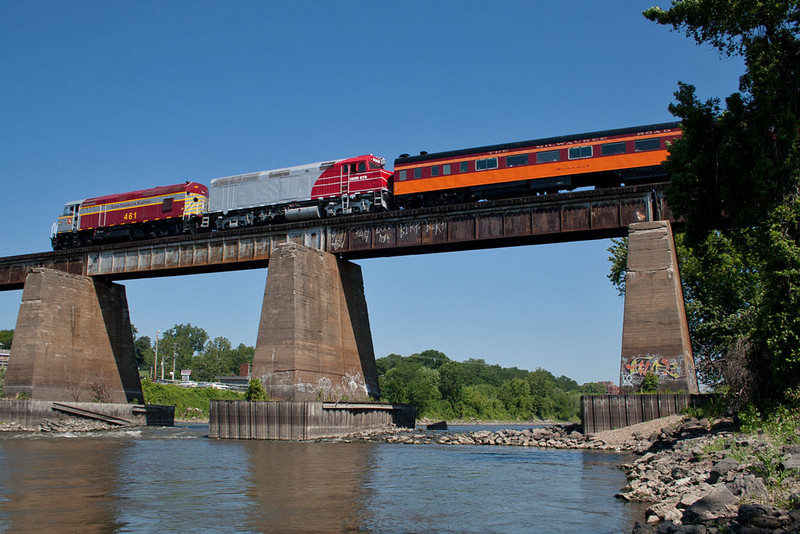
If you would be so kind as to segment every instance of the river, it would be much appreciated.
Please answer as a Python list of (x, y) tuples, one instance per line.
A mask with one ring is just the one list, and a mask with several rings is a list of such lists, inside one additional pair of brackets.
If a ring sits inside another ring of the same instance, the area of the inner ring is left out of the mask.
[(627, 481), (616, 465), (631, 458), (615, 453), (514, 447), (208, 440), (208, 425), (179, 425), (173, 428), (152, 428), (63, 435), (0, 433), (0, 531), (5, 532), (308, 532), (532, 532), (609, 533), (630, 532), (639, 510), (612, 497)]

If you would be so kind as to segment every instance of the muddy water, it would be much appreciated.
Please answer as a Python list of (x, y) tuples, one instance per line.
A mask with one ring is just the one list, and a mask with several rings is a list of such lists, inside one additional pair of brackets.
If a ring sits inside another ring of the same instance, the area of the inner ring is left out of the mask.
[(629, 458), (613, 453), (546, 450), (508, 447), (375, 444), (296, 443), (208, 440), (207, 425), (54, 436), (23, 434), (0, 434), (0, 532), (288, 532), (307, 531), (426, 532), (629, 532), (638, 511), (612, 497), (625, 483), (624, 474), (615, 466)]

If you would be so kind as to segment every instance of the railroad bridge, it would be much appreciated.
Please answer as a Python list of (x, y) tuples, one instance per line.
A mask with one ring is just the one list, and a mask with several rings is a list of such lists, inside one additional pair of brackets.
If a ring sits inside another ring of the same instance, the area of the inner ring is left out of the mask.
[(629, 236), (628, 275), (624, 311), (620, 381), (624, 391), (635, 388), (646, 372), (656, 372), (669, 389), (697, 392), (697, 386), (670, 223), (673, 219), (664, 197), (665, 184), (651, 184), (355, 216), (142, 241), (0, 258), (0, 290), (24, 289), (4, 391), (10, 398), (22, 392), (33, 399), (71, 401), (99, 397), (118, 403), (142, 398), (132, 339), (125, 287), (118, 280), (269, 267), (254, 358), (253, 375), (261, 378), (272, 400), (315, 400), (341, 387), (351, 399), (379, 395), (375, 362), (361, 272), (354, 259), (550, 243)]

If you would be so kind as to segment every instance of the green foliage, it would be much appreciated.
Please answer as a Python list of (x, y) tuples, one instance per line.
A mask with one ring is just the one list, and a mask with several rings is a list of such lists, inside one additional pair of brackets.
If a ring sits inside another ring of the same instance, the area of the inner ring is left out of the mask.
[(0, 348), (6, 349), (10, 349), (12, 342), (13, 338), (14, 330), (0, 330)]
[(254, 377), (249, 380), (248, 387), (245, 393), (245, 400), (250, 401), (263, 401), (267, 400), (267, 395), (262, 383), (260, 379)]
[(617, 289), (620, 296), (624, 296), (626, 287), (627, 260), (628, 244), (627, 238), (621, 239), (612, 239), (612, 246), (607, 249), (610, 254), (608, 259), (611, 264), (610, 272), (607, 276), (612, 283)]
[[(159, 341), (157, 378), (161, 376), (161, 362), (164, 361), (164, 376), (168, 379), (173, 368), (173, 357), (174, 359), (175, 379), (179, 379), (181, 369), (192, 369), (192, 379), (200, 381), (212, 381), (219, 376), (238, 375), (241, 364), (252, 363), (254, 355), (254, 347), (240, 344), (234, 349), (227, 338), (221, 337), (208, 341), (208, 334), (201, 328), (186, 324), (175, 326), (165, 332)], [(147, 336), (137, 337), (137, 330), (133, 326), (134, 343), (140, 368), (152, 369), (155, 356), (155, 346)]]
[(439, 383), (439, 374), (437, 370), (425, 366), (421, 363), (410, 361), (403, 361), (390, 369), (385, 375), (379, 377), (380, 386), (383, 398), (389, 402), (408, 403), (416, 405), (419, 413), (423, 414), (430, 411), (434, 405), (441, 397), (438, 387)]
[(671, 145), (666, 167), (672, 177), (668, 197), (671, 209), (685, 221), (687, 254), (681, 266), (703, 279), (688, 297), (696, 306), (688, 312), (694, 315), (694, 340), (707, 367), (700, 370), (713, 383), (726, 382), (734, 396), (749, 398), (761, 407), (782, 399), (786, 391), (800, 384), (800, 255), (800, 24), (800, 2), (780, 0), (756, 2), (740, 0), (675, 0), (667, 11), (654, 7), (643, 13), (648, 19), (684, 32), (700, 44), (709, 44), (725, 55), (742, 57), (747, 69), (738, 82), (740, 90), (721, 101), (718, 97), (701, 101), (692, 85), (680, 82), (669, 110), (682, 121), (683, 137)]
[(0, 397), (1, 399), (4, 395), (3, 391), (6, 374), (7, 369), (5, 367), (1, 367), (3, 368), (0, 368)]
[(407, 357), (393, 354), (377, 360), (382, 397), (384, 401), (416, 404), (419, 417), (442, 419), (520, 420), (548, 419), (577, 420), (580, 394), (605, 393), (605, 386), (598, 384), (579, 385), (573, 380), (565, 376), (555, 377), (546, 370), (538, 369), (532, 372), (515, 368), (504, 368), (498, 365), (490, 365), (481, 359), (471, 359), (461, 362), (451, 360), (439, 351), (426, 351)]
[(144, 395), (144, 403), (149, 404), (175, 406), (175, 415), (176, 419), (199, 418), (208, 418), (211, 399), (228, 400), (243, 400), (243, 394), (228, 390), (220, 390), (212, 388), (186, 388), (175, 385), (155, 383), (146, 380), (141, 382)]
[(659, 379), (657, 375), (651, 372), (645, 375), (642, 382), (641, 387), (641, 393), (657, 393), (659, 384)]
[(800, 428), (800, 412), (794, 410), (782, 405), (777, 405), (769, 409), (760, 410), (754, 404), (749, 404), (741, 409), (738, 414), (741, 430), (746, 433), (751, 434), (767, 434), (777, 439), (782, 439), (787, 440), (794, 435), (797, 429)]

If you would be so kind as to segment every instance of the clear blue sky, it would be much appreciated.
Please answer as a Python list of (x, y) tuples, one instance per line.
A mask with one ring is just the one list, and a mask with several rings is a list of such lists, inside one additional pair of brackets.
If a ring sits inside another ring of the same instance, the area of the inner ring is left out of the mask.
[[(49, 228), (66, 201), (190, 180), (206, 183), (216, 177), (370, 153), (393, 160), (398, 154), (445, 150), (673, 120), (667, 109), (679, 80), (695, 84), (702, 98), (735, 92), (744, 66), (640, 16), (654, 0), (547, 2), (516, 1), (294, 2), (240, 1), (0, 1), (0, 179), (2, 183), (0, 257), (49, 250)], [(618, 380), (623, 302), (607, 279), (609, 240), (578, 243), (361, 261), (376, 355), (409, 354), (433, 347), (453, 359), (482, 358), (491, 363), (530, 369), (539, 367), (583, 381)], [(237, 343), (255, 344), (266, 271), (257, 271), (125, 282), (133, 324), (150, 337), (179, 323), (190, 323)], [(22, 291), (0, 293), (0, 329), (14, 328)]]

